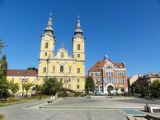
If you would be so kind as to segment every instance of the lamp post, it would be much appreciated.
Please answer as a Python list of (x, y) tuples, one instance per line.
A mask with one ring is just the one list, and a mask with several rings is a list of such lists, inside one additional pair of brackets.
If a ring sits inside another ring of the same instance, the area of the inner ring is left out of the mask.
[(147, 81), (148, 94), (149, 98), (148, 98), (150, 101), (150, 81)]
[(102, 83), (102, 94), (104, 91), (104, 84), (103, 86), (104, 82), (103, 73), (103, 68), (102, 66), (101, 71)]
[(24, 86), (23, 85), (26, 79), (24, 78), (26, 77), (24, 77), (21, 82), (22, 88), (22, 99), (24, 96)]

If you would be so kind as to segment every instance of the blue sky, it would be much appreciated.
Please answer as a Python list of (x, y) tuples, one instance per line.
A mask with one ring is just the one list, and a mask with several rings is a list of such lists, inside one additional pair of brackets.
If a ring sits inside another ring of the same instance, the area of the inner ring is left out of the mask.
[(0, 0), (0, 39), (4, 40), (7, 46), (4, 51), (7, 56), (9, 69), (25, 69), (30, 66), (38, 67), (39, 52), (40, 48), (41, 37), (40, 37), (47, 23), (50, 11), (52, 12), (53, 20), (53, 25), (54, 31), (56, 38), (56, 50), (61, 47), (61, 43), (64, 43), (66, 48), (71, 52), (72, 48), (72, 44), (71, 40), (75, 29), (76, 19), (79, 14), (81, 19), (81, 24), (86, 40), (85, 39), (86, 47), (86, 74), (88, 69), (98, 60), (103, 59), (105, 53), (114, 61), (120, 62), (124, 62), (126, 66), (128, 76), (136, 74), (141, 74), (151, 72), (156, 72), (160, 71), (160, 4), (160, 0)]

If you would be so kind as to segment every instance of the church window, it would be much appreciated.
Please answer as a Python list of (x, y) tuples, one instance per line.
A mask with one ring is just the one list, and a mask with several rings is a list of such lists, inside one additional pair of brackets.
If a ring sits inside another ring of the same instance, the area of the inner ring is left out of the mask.
[(80, 58), (80, 54), (78, 54), (77, 57)]
[(62, 64), (60, 67), (60, 72), (64, 72), (64, 66)]
[(77, 79), (77, 82), (79, 82), (79, 79)]
[(80, 50), (80, 44), (77, 45), (77, 50)]
[(79, 89), (79, 85), (77, 85), (77, 89)]
[(43, 73), (46, 73), (46, 67), (43, 68)]
[(45, 52), (45, 56), (47, 56), (47, 52)]
[(48, 42), (45, 43), (45, 48), (48, 48)]
[(80, 68), (77, 68), (77, 73), (80, 73)]
[(68, 72), (71, 73), (71, 67), (69, 67)]
[(53, 66), (52, 71), (53, 72), (55, 72), (55, 66)]
[(64, 53), (62, 52), (61, 54), (61, 58), (64, 58)]
[(91, 76), (94, 76), (94, 73), (91, 73)]

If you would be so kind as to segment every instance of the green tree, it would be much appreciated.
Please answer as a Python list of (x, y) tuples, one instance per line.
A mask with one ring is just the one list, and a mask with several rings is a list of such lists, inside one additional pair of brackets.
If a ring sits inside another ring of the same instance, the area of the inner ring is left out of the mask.
[(54, 95), (61, 90), (62, 83), (60, 82), (55, 78), (48, 78), (50, 79), (46, 79), (44, 84), (43, 85), (43, 90), (45, 94), (50, 95)]
[(148, 83), (143, 80), (138, 80), (136, 81), (131, 85), (132, 93), (137, 94), (141, 94), (141, 97), (144, 97), (147, 93), (148, 95), (147, 87), (148, 85), (146, 84)]
[(6, 99), (8, 96), (8, 91), (7, 76), (7, 62), (5, 54), (3, 57), (2, 55), (2, 59), (0, 61), (0, 97), (2, 97), (2, 96)]
[(23, 82), (22, 87), (23, 92), (25, 89), (26, 93), (26, 97), (28, 97), (28, 92), (31, 88), (33, 85), (32, 83), (24, 83)]
[(39, 95), (40, 100), (43, 93), (43, 85), (36, 85), (35, 88), (36, 94)]
[(16, 93), (17, 93), (19, 89), (19, 84), (18, 83), (14, 83), (13, 81), (9, 82), (8, 83), (8, 87), (12, 92), (14, 96), (15, 94)]
[(151, 84), (151, 88), (150, 86), (152, 96), (156, 98), (160, 97), (160, 80), (156, 80), (152, 82), (154, 83)]
[(89, 94), (89, 91), (94, 92), (95, 88), (95, 86), (93, 78), (90, 76), (89, 75), (86, 79), (85, 84), (85, 89), (87, 94)]
[(0, 55), (2, 52), (3, 47), (4, 49), (4, 44), (2, 40), (0, 40)]
[(37, 70), (37, 68), (33, 67), (28, 67), (27, 70)]

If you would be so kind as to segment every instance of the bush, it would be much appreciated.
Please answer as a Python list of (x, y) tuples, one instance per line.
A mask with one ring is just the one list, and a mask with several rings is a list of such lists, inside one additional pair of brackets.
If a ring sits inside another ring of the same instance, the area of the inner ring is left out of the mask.
[(58, 93), (58, 97), (68, 97), (69, 96), (66, 91), (61, 91)]
[(73, 96), (74, 97), (79, 97), (83, 94), (80, 92), (75, 92)]
[(4, 116), (0, 114), (0, 120), (3, 120), (4, 118)]
[(152, 91), (152, 95), (154, 98), (158, 98), (159, 96), (159, 95), (158, 91), (154, 90)]
[(12, 97), (10, 98), (8, 98), (6, 102), (9, 103), (14, 102), (18, 102), (22, 100)]

